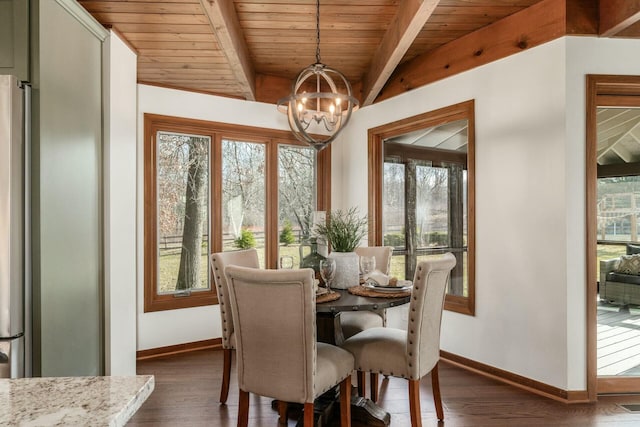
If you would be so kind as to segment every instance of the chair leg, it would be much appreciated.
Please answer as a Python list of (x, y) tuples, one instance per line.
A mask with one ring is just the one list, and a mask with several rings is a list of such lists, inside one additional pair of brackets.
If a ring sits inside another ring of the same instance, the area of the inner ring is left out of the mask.
[(304, 427), (313, 427), (314, 425), (314, 403), (312, 402), (310, 403), (305, 403), (304, 406), (303, 414), (304, 418)]
[(371, 399), (374, 403), (378, 401), (378, 398), (379, 377), (378, 373), (372, 373), (374, 372), (370, 373), (370, 380), (371, 384), (370, 385)]
[(248, 425), (249, 398), (249, 392), (244, 391), (239, 389), (239, 399), (238, 416), (238, 420), (237, 427), (247, 427)]
[(440, 390), (438, 372), (438, 365), (437, 362), (431, 372), (432, 388), (437, 417), (438, 417), (438, 420), (443, 421), (444, 419), (443, 409)]
[(365, 376), (365, 372), (361, 371), (357, 371), (357, 382), (358, 394), (359, 396), (364, 398), (365, 396), (365, 381), (366, 383)]
[(420, 380), (409, 380), (408, 379), (410, 412), (411, 424), (412, 427), (422, 427), (421, 420), (420, 397)]
[(223, 375), (220, 396), (220, 402), (224, 404), (226, 403), (228, 396), (230, 379), (231, 369), (232, 349), (223, 349)]
[(287, 412), (288, 406), (287, 402), (280, 400), (278, 401), (279, 421), (280, 423), (286, 425), (287, 423)]
[(340, 399), (341, 427), (351, 427), (351, 377), (349, 376), (340, 383)]

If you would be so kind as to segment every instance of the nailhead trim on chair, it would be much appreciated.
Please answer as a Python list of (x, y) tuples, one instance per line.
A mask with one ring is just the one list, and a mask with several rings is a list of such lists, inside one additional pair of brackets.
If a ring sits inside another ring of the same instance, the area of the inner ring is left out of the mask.
[[(415, 322), (415, 318), (412, 314), (409, 318), (410, 322), (409, 323), (409, 332), (408, 341), (409, 345), (413, 345), (413, 341), (412, 337), (414, 333), (412, 326)], [(419, 266), (418, 269), (415, 282), (419, 282), (421, 278), (420, 273), (423, 269)], [(415, 307), (412, 301), (410, 308), (411, 313), (415, 313), (416, 311)], [(417, 300), (417, 297), (414, 293), (412, 296), (412, 300), (415, 301)], [(413, 353), (409, 351), (408, 353), (407, 353), (409, 357), (413, 357)], [(414, 286), (415, 291), (419, 290), (419, 286)], [(407, 378), (407, 376), (403, 374), (400, 378)], [(408, 362), (408, 367), (412, 367), (411, 362)]]
[[(226, 314), (225, 305), (223, 301), (223, 298), (219, 298), (219, 308), (221, 312), (223, 319), (223, 323), (227, 323), (224, 315)], [(218, 289), (218, 293), (220, 297), (223, 297), (224, 295), (222, 288), (220, 284), (220, 275), (216, 274), (216, 278), (219, 279), (215, 281)], [(224, 336), (227, 334), (223, 334), (223, 348), (229, 348), (230, 346), (229, 340)], [(219, 269), (214, 263), (213, 269), (218, 273)], [(214, 257), (212, 262), (217, 263), (218, 259)], [(227, 332), (228, 330), (225, 326), (222, 332)]]
[[(333, 388), (335, 386), (330, 386), (321, 391), (317, 396), (319, 396), (329, 390)], [(339, 380), (338, 384), (343, 381), (348, 377), (352, 374), (350, 374), (340, 379), (340, 382)]]

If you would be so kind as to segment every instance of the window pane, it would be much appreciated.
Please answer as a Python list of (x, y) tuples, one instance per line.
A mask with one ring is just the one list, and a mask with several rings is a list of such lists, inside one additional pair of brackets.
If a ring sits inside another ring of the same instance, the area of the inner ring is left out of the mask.
[(222, 139), (222, 194), (223, 250), (235, 250), (253, 247), (257, 248), (261, 266), (264, 267), (265, 249), (265, 148), (263, 144)]
[(449, 173), (447, 168), (416, 165), (416, 226), (417, 248), (427, 248), (446, 247), (450, 246), (449, 237)]
[(210, 138), (201, 136), (157, 132), (157, 161), (158, 263), (158, 277), (157, 290), (159, 294), (164, 294), (190, 290), (198, 290), (209, 289), (208, 261), (209, 193), (209, 156)]
[(405, 278), (406, 264), (406, 255), (393, 255), (391, 261), (390, 276), (395, 277), (402, 280), (407, 279)]
[(313, 214), (316, 204), (315, 200), (316, 188), (315, 172), (316, 166), (316, 152), (314, 148), (288, 145), (280, 145), (278, 158), (279, 182), (279, 255), (293, 257), (293, 266), (299, 266), (300, 260), (299, 243), (308, 238), (313, 219)]
[(398, 250), (402, 250), (406, 248), (405, 237), (405, 166), (401, 163), (396, 163), (384, 162), (383, 192), (383, 226), (382, 224), (384, 246), (392, 246)]
[(621, 242), (638, 242), (638, 234), (637, 218), (640, 213), (640, 176), (624, 176), (620, 177), (600, 178), (597, 181), (597, 200), (598, 234), (598, 241)]

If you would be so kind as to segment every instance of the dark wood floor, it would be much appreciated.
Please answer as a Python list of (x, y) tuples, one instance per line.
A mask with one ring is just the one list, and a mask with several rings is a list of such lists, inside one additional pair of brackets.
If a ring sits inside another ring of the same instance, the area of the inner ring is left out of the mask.
[[(421, 388), (422, 416), (424, 426), (572, 426), (624, 426), (640, 426), (640, 412), (631, 413), (619, 405), (628, 404), (640, 405), (640, 396), (602, 396), (597, 403), (568, 405), (535, 395), (441, 362), (440, 367), (440, 381), (446, 421), (440, 424), (436, 421), (429, 376), (423, 379)], [(222, 363), (221, 351), (205, 350), (186, 354), (138, 362), (138, 374), (154, 374), (156, 381), (155, 390), (139, 411), (130, 421), (129, 426), (197, 426), (232, 427), (236, 425), (238, 395), (236, 382), (233, 373), (228, 405), (220, 405), (218, 401)], [(406, 381), (392, 378), (381, 383), (379, 404), (391, 413), (391, 427), (409, 427)], [(271, 408), (271, 399), (252, 396), (249, 425), (253, 427), (278, 427), (277, 414)], [(295, 421), (290, 420), (288, 426), (295, 426)]]

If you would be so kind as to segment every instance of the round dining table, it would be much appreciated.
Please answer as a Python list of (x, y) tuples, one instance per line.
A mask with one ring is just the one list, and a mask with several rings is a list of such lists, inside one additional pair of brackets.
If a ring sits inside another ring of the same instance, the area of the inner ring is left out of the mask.
[(385, 297), (382, 293), (380, 297), (368, 297), (355, 295), (348, 292), (348, 290), (332, 289), (333, 292), (337, 292), (340, 296), (338, 299), (331, 301), (316, 304), (317, 340), (323, 342), (339, 346), (344, 342), (344, 337), (340, 323), (340, 313), (347, 311), (371, 311), (399, 306), (410, 302), (410, 295), (399, 297)]

